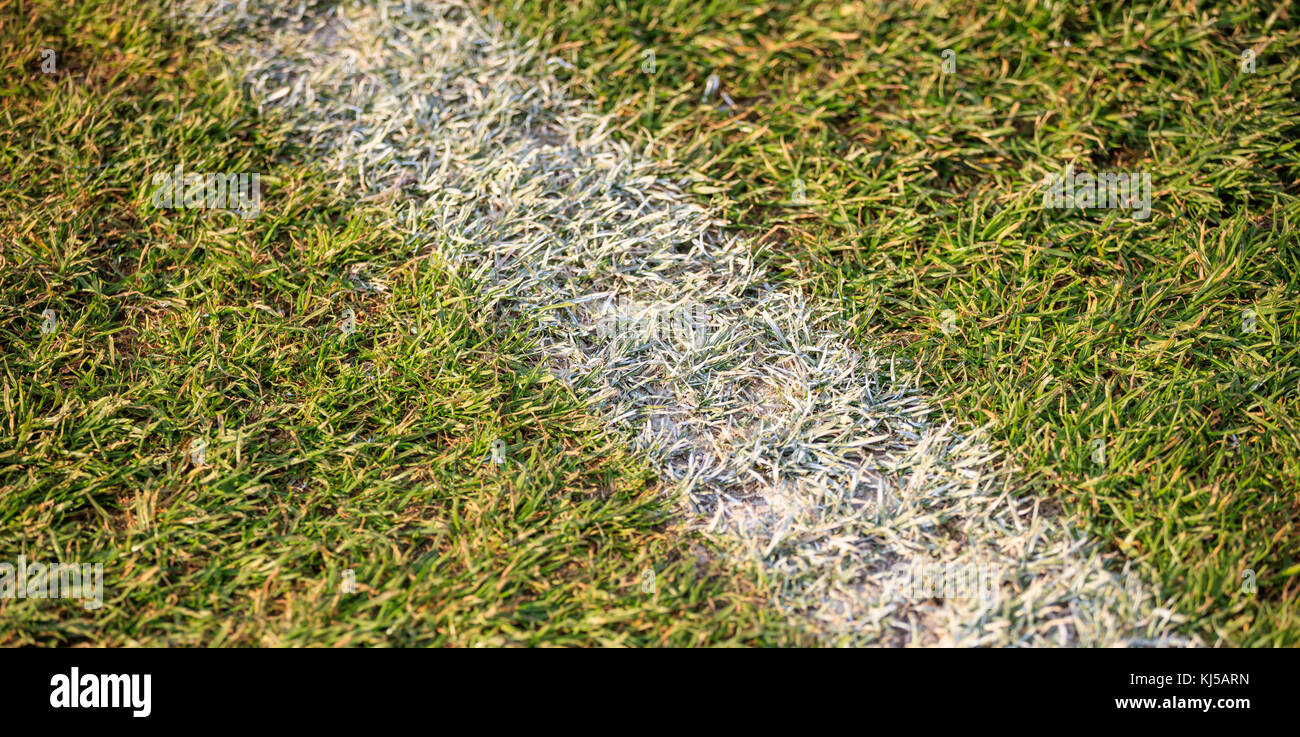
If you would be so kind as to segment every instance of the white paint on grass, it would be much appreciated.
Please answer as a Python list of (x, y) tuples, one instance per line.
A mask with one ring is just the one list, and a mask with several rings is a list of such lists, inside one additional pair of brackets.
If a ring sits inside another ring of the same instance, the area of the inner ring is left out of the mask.
[[(837, 313), (759, 267), (751, 244), (724, 228), (665, 177), (673, 162), (653, 161), (608, 136), (609, 118), (591, 114), (552, 77), (539, 53), (459, 3), (395, 2), (312, 14), (249, 3), (249, 16), (209, 15), (204, 24), (223, 33), (257, 99), (292, 122), (297, 137), (356, 199), (392, 199), (393, 222), (478, 289), (485, 311), (534, 326), (540, 359), (651, 460), (694, 524), (725, 541), (734, 555), (760, 560), (772, 585), (773, 603), (834, 644), (1086, 645), (1172, 644), (1176, 616), (1158, 606), (1138, 577), (1107, 572), (1097, 544), (1031, 500), (1013, 498), (1003, 463), (972, 434), (961, 436), (935, 415), (889, 357), (859, 350), (840, 332)], [(992, 571), (996, 595), (919, 599), (916, 572)], [(664, 314), (689, 314), (696, 341), (679, 329), (609, 329), (610, 305), (654, 305)]]

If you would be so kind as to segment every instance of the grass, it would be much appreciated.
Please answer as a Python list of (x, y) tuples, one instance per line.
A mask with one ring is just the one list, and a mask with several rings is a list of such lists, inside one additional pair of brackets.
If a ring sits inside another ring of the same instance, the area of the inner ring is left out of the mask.
[[(283, 123), (260, 113), (208, 45), (167, 23), (165, 3), (0, 2), (0, 156), (9, 174), (0, 184), (0, 558), (104, 564), (107, 606), (88, 612), (76, 602), (0, 598), (0, 644), (195, 645), (773, 644), (805, 641), (763, 603), (771, 597), (753, 570), (710, 565), (706, 540), (676, 527), (648, 469), (587, 415), (580, 400), (526, 361), (525, 331), (482, 313), (470, 286), (391, 224), (391, 203), (358, 203), (289, 142)], [(1020, 494), (1048, 499), (1142, 569), (1210, 641), (1252, 646), (1300, 643), (1297, 615), (1300, 362), (1297, 274), (1296, 27), (1287, 8), (1162, 2), (1048, 8), (1036, 3), (548, 3), (480, 3), (573, 68), (555, 67), (624, 119), (622, 134), (685, 162), (694, 190), (755, 236), (786, 281), (837, 301), (858, 341), (894, 351), (966, 428), (987, 424), (1016, 467)], [(247, 222), (223, 211), (152, 208), (147, 175), (181, 163), (194, 172), (261, 172), (267, 208)], [(1150, 172), (1154, 188), (1150, 220), (1119, 210), (1044, 210), (1038, 183), (1070, 163), (1079, 171)], [(42, 48), (56, 49), (57, 71), (41, 72)], [(39, 329), (48, 308), (60, 323), (49, 336)], [(640, 590), (645, 569), (656, 571), (655, 594)], [(505, 440), (505, 463), (489, 462), (495, 440)], [(955, 71), (944, 74), (942, 50), (954, 50)], [(1243, 50), (1256, 51), (1254, 72), (1242, 70)], [(718, 94), (700, 99), (713, 73)], [(358, 592), (341, 587), (351, 569)]]
[[(429, 258), (444, 259), (475, 280), (468, 289), (516, 328), (537, 336), (535, 359), (585, 398), (611, 433), (622, 436), (668, 486), (678, 489), (684, 516), (726, 539), (725, 549), (758, 565), (776, 585), (769, 605), (796, 614), (823, 644), (1138, 644), (1187, 642), (1171, 632), (1170, 616), (1137, 577), (1107, 573), (1094, 540), (1084, 541), (1057, 515), (1038, 515), (1039, 502), (1004, 498), (1006, 476), (991, 465), (988, 446), (931, 423), (923, 396), (894, 383), (894, 364), (859, 355), (840, 330), (839, 312), (755, 268), (749, 241), (716, 226), (671, 183), (653, 176), (668, 163), (635, 157), (599, 131), (610, 123), (549, 77), (549, 62), (496, 24), (481, 24), (464, 4), (369, 1), (296, 20), (295, 10), (270, 6), (202, 18), (198, 27), (214, 30), (257, 101), (281, 112), (309, 158), (344, 177), (337, 186), (364, 200), (403, 192), (393, 219), (425, 245)], [(1004, 579), (995, 601), (947, 596), (936, 603), (914, 589), (916, 565), (958, 568), (965, 561), (982, 567), (988, 578)], [(646, 300), (670, 314), (691, 306), (696, 336), (689, 344), (662, 323), (608, 325), (600, 305), (613, 297)]]
[[(1048, 498), (1152, 577), (1167, 599), (1213, 641), (1248, 646), (1300, 644), (1300, 498), (1300, 311), (1296, 135), (1297, 34), (1291, 11), (1252, 3), (1018, 3), (734, 2), (484, 2), (480, 6), (567, 63), (553, 67), (624, 118), (623, 135), (684, 160), (695, 190), (760, 239), (787, 279), (840, 302), (862, 344), (892, 347), (966, 427), (988, 425), (1017, 468), (1020, 493)], [(1069, 164), (1083, 172), (1148, 172), (1153, 185), (1151, 218), (1140, 221), (1124, 210), (1051, 210), (1042, 208), (1040, 182)], [(716, 73), (719, 92), (704, 102), (707, 79)], [(942, 71), (944, 48), (954, 51), (954, 73)], [(1255, 51), (1253, 72), (1242, 56)]]
[[(712, 565), (708, 542), (671, 524), (668, 501), (644, 465), (597, 425), (565, 387), (525, 361), (524, 331), (481, 312), (458, 276), (393, 227), (384, 202), (359, 205), (288, 143), (282, 123), (261, 115), (208, 46), (167, 22), (166, 4), (142, 2), (0, 2), (0, 44), (6, 64), (0, 108), (0, 157), (10, 175), (0, 180), (0, 402), (0, 561), (71, 561), (104, 565), (105, 607), (92, 611), (71, 600), (0, 599), (0, 645), (703, 645), (797, 643), (805, 640), (769, 609), (752, 571)], [(260, 172), (265, 207), (255, 220), (216, 210), (153, 208), (148, 176), (179, 163), (192, 172)], [(57, 49), (57, 71), (40, 71), (42, 48)], [(40, 331), (45, 309), (58, 316), (54, 333)], [(503, 463), (490, 462), (497, 440), (504, 441)]]

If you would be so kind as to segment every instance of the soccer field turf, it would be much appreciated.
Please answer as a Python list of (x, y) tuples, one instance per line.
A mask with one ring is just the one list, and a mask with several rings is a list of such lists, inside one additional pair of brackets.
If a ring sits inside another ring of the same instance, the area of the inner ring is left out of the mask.
[(0, 560), (103, 566), (102, 607), (0, 588), (0, 644), (411, 645), (1295, 645), (1298, 443), (1295, 36), (1289, 14), (1243, 3), (1202, 10), (1171, 3), (1077, 9), (1028, 4), (478, 3), (170, 3), (1, 4), (7, 76), (0, 150), (10, 165), (2, 196)]

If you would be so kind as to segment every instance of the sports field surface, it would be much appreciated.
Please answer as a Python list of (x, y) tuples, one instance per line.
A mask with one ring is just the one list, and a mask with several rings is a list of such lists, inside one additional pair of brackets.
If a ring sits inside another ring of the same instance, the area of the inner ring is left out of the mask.
[(0, 645), (417, 645), (1292, 646), (1300, 642), (1300, 358), (1296, 29), (1289, 10), (1250, 3), (906, 3), (180, 2), (0, 2), (0, 152), (11, 175), (0, 180), (0, 559), (103, 566), (102, 606), (8, 590), (0, 568)]

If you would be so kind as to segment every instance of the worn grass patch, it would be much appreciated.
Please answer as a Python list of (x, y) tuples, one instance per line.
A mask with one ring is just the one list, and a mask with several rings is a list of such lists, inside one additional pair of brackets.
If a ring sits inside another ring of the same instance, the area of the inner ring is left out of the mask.
[[(673, 151), (697, 176), (695, 190), (763, 239), (788, 278), (847, 305), (851, 328), (865, 344), (895, 347), (949, 410), (972, 426), (987, 424), (1019, 468), (1020, 491), (1052, 500), (1144, 570), (1209, 639), (1245, 645), (1290, 645), (1298, 642), (1300, 432), (1297, 201), (1297, 31), (1291, 10), (1248, 3), (1007, 3), (723, 2), (480, 3), (558, 60), (552, 65), (626, 120), (623, 134)], [(1040, 183), (1069, 164), (1081, 172), (1149, 172), (1153, 185), (1151, 218), (1139, 220), (1128, 210), (1049, 210), (1042, 207)], [(952, 49), (953, 73), (943, 71), (944, 49)]]

